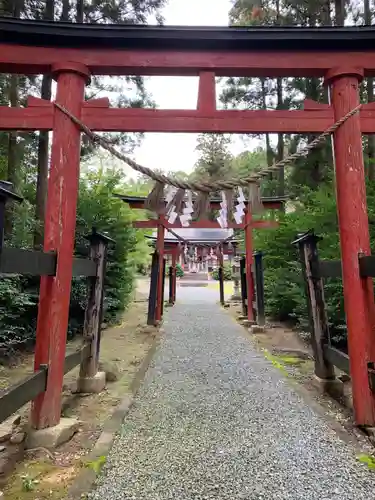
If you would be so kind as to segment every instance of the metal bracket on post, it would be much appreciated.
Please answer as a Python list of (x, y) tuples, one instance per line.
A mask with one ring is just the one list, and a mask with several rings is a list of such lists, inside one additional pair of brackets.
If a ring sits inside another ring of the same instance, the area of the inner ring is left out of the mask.
[(292, 244), (298, 246), (306, 297), (311, 334), (311, 343), (314, 354), (315, 370), (315, 375), (324, 380), (335, 379), (334, 366), (327, 360), (324, 354), (324, 346), (329, 340), (329, 334), (328, 321), (325, 307), (323, 283), (322, 279), (314, 274), (313, 270), (318, 268), (319, 264), (319, 260), (317, 246), (317, 242), (323, 239), (316, 235), (312, 229), (304, 233), (300, 233), (297, 238)]

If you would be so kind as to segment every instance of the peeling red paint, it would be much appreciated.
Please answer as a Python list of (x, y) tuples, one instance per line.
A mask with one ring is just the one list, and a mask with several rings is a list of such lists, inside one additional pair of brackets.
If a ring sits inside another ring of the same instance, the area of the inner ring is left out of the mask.
[[(360, 117), (356, 114), (347, 120), (334, 134), (335, 169), (336, 173), (336, 190), (342, 261), (345, 310), (347, 323), (350, 366), (353, 388), (353, 399), (356, 422), (361, 425), (375, 425), (375, 398), (369, 386), (367, 362), (375, 360), (375, 346), (373, 341), (375, 312), (372, 278), (360, 278), (358, 258), (359, 254), (370, 255), (370, 245), (366, 199), (365, 180), (360, 121)], [(331, 81), (331, 97), (336, 121), (359, 104), (359, 82), (362, 76), (360, 71), (340, 74), (340, 70), (336, 70)]]
[[(38, 370), (41, 364), (48, 365), (48, 375), (46, 392), (39, 396), (32, 404), (32, 424), (36, 429), (55, 425), (59, 422), (61, 413), (61, 401), (69, 307), (72, 273), (74, 240), (76, 219), (76, 208), (78, 192), (78, 179), (80, 155), (80, 131), (62, 112), (56, 109), (54, 119), (54, 130), (51, 155), (51, 166), (48, 184), (48, 193), (46, 210), (44, 251), (57, 251), (56, 277), (42, 277), (41, 282), (37, 326), (35, 360), (35, 369)], [(57, 101), (76, 115), (80, 117), (86, 79), (81, 73), (72, 72), (70, 63), (68, 72), (64, 72), (61, 68), (57, 76)]]

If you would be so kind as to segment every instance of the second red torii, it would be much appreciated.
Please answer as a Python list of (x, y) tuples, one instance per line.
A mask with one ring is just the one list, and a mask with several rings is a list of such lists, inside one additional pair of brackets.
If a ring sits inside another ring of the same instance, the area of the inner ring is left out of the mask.
[[(254, 290), (252, 276), (253, 252), (253, 240), (252, 233), (253, 229), (258, 229), (273, 228), (278, 226), (277, 221), (271, 220), (253, 220), (252, 215), (246, 208), (245, 218), (242, 224), (228, 223), (228, 229), (244, 229), (245, 239), (247, 290), (248, 304), (252, 304), (253, 300)], [(168, 223), (164, 216), (160, 216), (156, 219), (150, 219), (142, 221), (134, 221), (133, 226), (137, 228), (157, 228), (156, 248), (159, 256), (159, 270), (158, 289), (157, 296), (161, 297), (163, 292), (162, 288), (163, 284), (162, 276), (165, 245), (164, 238), (165, 229), (182, 228), (181, 224), (177, 222), (173, 224)], [(287, 198), (285, 197), (262, 197), (262, 204), (265, 209), (281, 209)], [(135, 209), (144, 209), (145, 201), (145, 197), (139, 197), (116, 194), (120, 199), (129, 204), (130, 208)], [(212, 229), (221, 227), (217, 221), (203, 220), (199, 220), (190, 222), (189, 227), (202, 228), (200, 229), (208, 228)], [(211, 209), (216, 210), (220, 209), (220, 199), (213, 199), (209, 201)], [(162, 313), (160, 299), (156, 311), (156, 320), (160, 321)], [(248, 307), (248, 321), (254, 321), (254, 312), (252, 307)], [(248, 208), (248, 201), (244, 203)]]

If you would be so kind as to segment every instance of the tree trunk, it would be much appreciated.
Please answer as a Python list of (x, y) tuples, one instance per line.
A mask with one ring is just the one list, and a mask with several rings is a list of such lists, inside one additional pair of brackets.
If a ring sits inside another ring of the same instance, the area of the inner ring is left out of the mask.
[[(266, 144), (266, 157), (268, 167), (272, 166), (273, 162), (274, 156), (270, 141), (270, 136), (267, 132), (267, 134), (265, 134)], [(266, 96), (265, 79), (261, 77), (260, 82), (261, 80), (262, 101), (262, 109), (266, 110), (267, 109)], [(270, 174), (270, 178), (272, 178), (272, 174)]]
[[(285, 190), (285, 176), (284, 167), (278, 169), (278, 186), (277, 190), (279, 196), (284, 196)], [(283, 109), (283, 97), (282, 78), (277, 78), (277, 110)], [(281, 161), (284, 156), (284, 136), (282, 133), (278, 133), (277, 156), (276, 160)]]
[[(14, 191), (18, 191), (18, 182), (19, 158), (18, 149), (17, 132), (10, 132), (8, 136), (8, 151), (7, 174), (7, 180), (12, 183), (13, 189)], [(18, 107), (18, 75), (11, 75), (9, 81), (9, 102), (12, 107)], [(4, 233), (7, 238), (11, 235), (13, 227), (13, 222), (14, 216), (12, 203), (7, 208), (5, 214)]]
[[(17, 132), (10, 132), (8, 138), (8, 152), (7, 175), (7, 180), (12, 183), (14, 191), (18, 191), (18, 178), (19, 162)], [(9, 79), (9, 88), (8, 92), (9, 102), (12, 107), (17, 107), (19, 104), (19, 94), (18, 90), (19, 80), (18, 75), (12, 74)], [(11, 235), (13, 227), (13, 209), (10, 205), (6, 210), (5, 215), (4, 232), (5, 236)], [(9, 12), (14, 18), (20, 18), (23, 7), (23, 0), (15, 0), (11, 5), (10, 3), (11, 9)]]
[[(277, 78), (276, 83), (276, 90), (277, 100), (276, 109), (280, 110), (284, 108), (283, 93), (283, 83), (282, 78)], [(278, 181), (277, 184), (277, 191), (278, 195), (283, 196), (285, 189), (285, 176), (284, 167), (278, 169), (277, 176)], [(284, 154), (284, 136), (281, 132), (278, 135), (277, 152), (276, 162), (282, 161)], [(281, 25), (280, 0), (276, 0), (276, 25)]]
[[(38, 143), (38, 170), (37, 175), (36, 198), (35, 216), (36, 222), (36, 228), (34, 232), (34, 247), (37, 248), (41, 247), (43, 243), (43, 231), (45, 215), (45, 208), (47, 192), (48, 176), (49, 142), (49, 135), (47, 131), (40, 131)], [(51, 100), (51, 90), (52, 80), (49, 74), (43, 75), (41, 91), (41, 98), (47, 100)], [(54, 20), (54, 0), (47, 0), (43, 18), (46, 20)]]

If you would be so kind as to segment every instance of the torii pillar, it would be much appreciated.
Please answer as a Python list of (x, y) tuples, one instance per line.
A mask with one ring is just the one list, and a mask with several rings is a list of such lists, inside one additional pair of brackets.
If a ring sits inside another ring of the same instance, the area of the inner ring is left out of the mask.
[[(359, 255), (371, 255), (366, 194), (360, 115), (356, 113), (345, 121), (334, 133), (333, 139), (335, 163), (337, 204), (340, 238), (344, 295), (350, 364), (350, 372), (352, 379), (355, 419), (357, 424), (373, 426), (375, 422), (375, 395), (370, 389), (368, 375), (368, 363), (375, 360), (375, 333), (374, 324), (375, 314), (374, 295), (372, 278), (361, 278), (359, 267)], [(357, 68), (336, 68), (328, 72), (326, 79), (330, 86), (330, 94), (335, 120), (337, 121), (359, 105), (359, 84), (363, 77), (363, 71)]]
[[(45, 276), (41, 277), (37, 324), (34, 370), (38, 370), (44, 365), (48, 365), (48, 373), (46, 390), (32, 402), (31, 420), (33, 428), (40, 429), (57, 425), (60, 420), (62, 391), (72, 275), (74, 243), (76, 220), (76, 207), (78, 195), (80, 155), (80, 129), (63, 113), (56, 108), (54, 116), (53, 138), (51, 154), (51, 166), (48, 183), (48, 190), (45, 221), (44, 252), (56, 251), (57, 255), (55, 276)], [(80, 117), (84, 95), (85, 86), (89, 78), (89, 69), (78, 63), (67, 62), (55, 64), (52, 68), (52, 74), (56, 77), (57, 83), (56, 101), (76, 116)]]
[(158, 270), (157, 293), (157, 300), (155, 316), (155, 321), (160, 322), (162, 318), (162, 313), (163, 309), (162, 304), (163, 299), (164, 273), (164, 238), (165, 228), (163, 223), (164, 221), (164, 216), (160, 214), (158, 218), (157, 233), (156, 248), (158, 255)]

